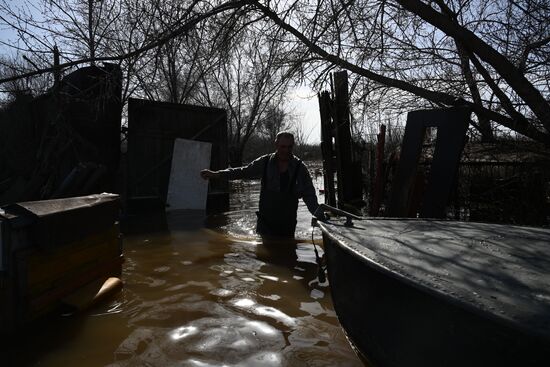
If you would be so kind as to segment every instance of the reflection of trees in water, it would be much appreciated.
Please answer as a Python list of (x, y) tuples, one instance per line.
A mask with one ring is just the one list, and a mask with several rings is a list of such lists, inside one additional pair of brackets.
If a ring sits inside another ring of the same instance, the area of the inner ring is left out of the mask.
[(259, 200), (260, 190), (260, 180), (235, 180), (230, 182), (230, 211), (236, 211), (248, 209), (257, 209)]

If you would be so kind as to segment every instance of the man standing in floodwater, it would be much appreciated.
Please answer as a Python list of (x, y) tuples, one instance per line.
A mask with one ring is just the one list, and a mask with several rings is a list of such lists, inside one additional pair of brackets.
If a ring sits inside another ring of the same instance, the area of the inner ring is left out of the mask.
[(206, 169), (201, 172), (201, 177), (207, 179), (225, 177), (231, 180), (236, 179), (253, 179), (261, 178), (261, 188), (256, 231), (263, 236), (286, 237), (294, 237), (297, 219), (298, 198), (302, 198), (311, 214), (314, 215), (319, 206), (314, 186), (306, 165), (298, 158), (292, 154), (294, 143), (294, 135), (289, 132), (279, 132), (276, 137), (275, 143), (276, 151), (258, 158), (246, 166), (216, 171)]

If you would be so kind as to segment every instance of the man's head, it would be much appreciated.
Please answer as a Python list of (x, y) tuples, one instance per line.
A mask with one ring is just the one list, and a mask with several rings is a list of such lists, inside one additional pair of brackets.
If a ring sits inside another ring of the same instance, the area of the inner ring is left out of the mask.
[(276, 151), (278, 159), (283, 161), (287, 161), (291, 159), (294, 143), (294, 138), (293, 134), (287, 131), (283, 131), (278, 133), (275, 140)]

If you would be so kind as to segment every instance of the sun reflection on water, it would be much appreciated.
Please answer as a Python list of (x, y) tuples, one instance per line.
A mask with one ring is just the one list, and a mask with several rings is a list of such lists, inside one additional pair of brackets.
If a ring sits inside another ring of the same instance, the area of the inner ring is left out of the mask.
[(177, 329), (170, 334), (170, 336), (173, 340), (177, 340), (182, 339), (190, 335), (196, 334), (198, 331), (197, 327), (192, 326), (188, 326), (186, 327), (181, 327)]

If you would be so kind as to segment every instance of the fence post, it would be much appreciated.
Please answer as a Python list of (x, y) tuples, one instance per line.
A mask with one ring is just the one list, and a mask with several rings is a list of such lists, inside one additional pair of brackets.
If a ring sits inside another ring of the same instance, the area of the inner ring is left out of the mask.
[(376, 216), (378, 215), (383, 196), (384, 190), (384, 179), (385, 175), (384, 158), (385, 139), (386, 129), (386, 125), (381, 125), (379, 134), (377, 135), (376, 164), (376, 173), (373, 194), (373, 203), (369, 214), (372, 216)]
[(325, 91), (318, 95), (320, 113), (321, 123), (321, 150), (323, 159), (325, 203), (331, 206), (336, 206), (335, 188), (334, 181), (334, 154), (333, 139), (330, 107), (332, 102), (329, 92)]

